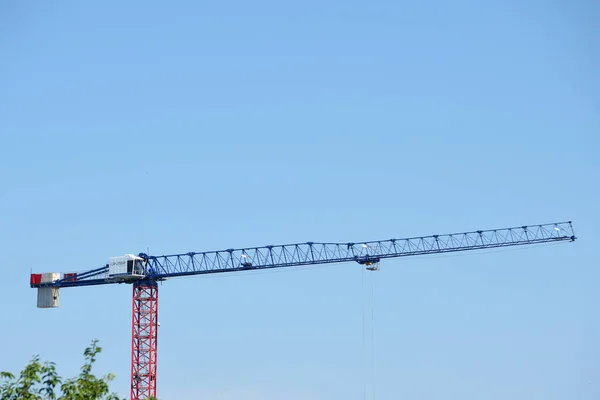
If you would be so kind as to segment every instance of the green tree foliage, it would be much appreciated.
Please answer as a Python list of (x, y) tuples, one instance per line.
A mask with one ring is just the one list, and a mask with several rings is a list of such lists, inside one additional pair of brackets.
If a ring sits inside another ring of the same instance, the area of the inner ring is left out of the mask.
[(101, 352), (102, 348), (97, 345), (98, 341), (94, 340), (84, 353), (85, 362), (81, 369), (79, 376), (64, 381), (57, 373), (54, 363), (50, 362), (41, 363), (40, 358), (36, 355), (21, 372), (18, 377), (8, 372), (0, 372), (0, 400), (122, 400), (114, 393), (110, 393), (109, 382), (114, 379), (114, 374), (109, 374), (101, 378), (99, 378), (92, 374), (92, 367), (96, 360), (97, 355)]

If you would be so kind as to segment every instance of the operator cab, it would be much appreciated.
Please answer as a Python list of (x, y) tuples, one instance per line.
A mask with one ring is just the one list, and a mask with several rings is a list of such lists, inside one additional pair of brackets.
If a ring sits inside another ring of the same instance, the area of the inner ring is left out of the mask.
[(123, 256), (113, 257), (109, 258), (109, 277), (116, 278), (120, 280), (136, 280), (145, 276), (144, 269), (145, 260), (132, 254), (127, 254)]

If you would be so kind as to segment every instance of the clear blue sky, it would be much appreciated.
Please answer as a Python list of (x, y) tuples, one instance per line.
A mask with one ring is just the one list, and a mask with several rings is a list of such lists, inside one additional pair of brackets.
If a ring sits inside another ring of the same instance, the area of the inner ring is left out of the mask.
[[(600, 3), (592, 1), (308, 1), (297, 3), (270, 1), (191, 2), (110, 2), (3, 1), (0, 7), (0, 243), (2, 258), (0, 370), (18, 371), (34, 353), (56, 362), (62, 375), (76, 375), (84, 347), (95, 337), (104, 345), (97, 372), (116, 372), (115, 389), (127, 397), (130, 365), (131, 287), (119, 286), (65, 289), (58, 310), (36, 309), (36, 291), (28, 287), (29, 272), (85, 270), (105, 264), (110, 256), (146, 251), (157, 254), (304, 241), (356, 241), (572, 220), (580, 240), (572, 244), (452, 257), (387, 260), (375, 277), (375, 341), (376, 399), (467, 400), (588, 400), (600, 398), (600, 333), (598, 280), (600, 144), (600, 29)], [(160, 287), (159, 394), (164, 399), (334, 400), (363, 399), (365, 363), (361, 361), (361, 271), (357, 265), (345, 264), (299, 270), (170, 280)]]

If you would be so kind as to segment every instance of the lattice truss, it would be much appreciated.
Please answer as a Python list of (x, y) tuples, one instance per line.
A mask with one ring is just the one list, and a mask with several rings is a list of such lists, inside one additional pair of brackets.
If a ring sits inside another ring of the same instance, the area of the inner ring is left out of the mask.
[(156, 397), (157, 342), (158, 324), (158, 289), (155, 282), (150, 282), (146, 284), (137, 284), (133, 286), (132, 325), (132, 354), (131, 375), (132, 379), (131, 390), (131, 399), (144, 399), (150, 397)]

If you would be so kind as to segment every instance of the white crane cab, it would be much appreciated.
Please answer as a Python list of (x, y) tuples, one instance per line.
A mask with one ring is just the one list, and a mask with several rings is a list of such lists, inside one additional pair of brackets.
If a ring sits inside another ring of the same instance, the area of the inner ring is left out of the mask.
[(123, 256), (113, 257), (109, 258), (109, 269), (108, 274), (110, 278), (115, 278), (123, 280), (136, 280), (144, 277), (144, 259), (143, 259), (132, 254), (127, 254)]

